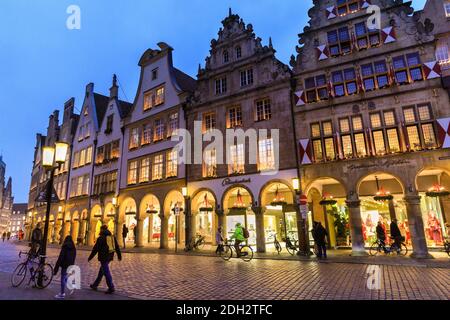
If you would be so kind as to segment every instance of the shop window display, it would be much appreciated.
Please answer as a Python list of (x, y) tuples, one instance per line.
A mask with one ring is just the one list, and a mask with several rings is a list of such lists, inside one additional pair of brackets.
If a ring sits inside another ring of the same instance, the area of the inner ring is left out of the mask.
[(175, 241), (175, 219), (175, 215), (171, 214), (168, 221), (169, 228), (168, 226), (168, 237), (169, 241)]
[(152, 219), (152, 234), (150, 242), (155, 242), (159, 243), (160, 239), (161, 227), (161, 220), (158, 215), (154, 214), (149, 218)]
[(231, 213), (227, 215), (226, 221), (227, 231), (227, 237), (229, 240), (234, 233), (236, 224), (239, 223), (247, 229), (249, 233), (248, 245), (256, 245), (256, 222), (255, 215), (247, 212), (245, 213), (235, 213), (231, 212)]
[(200, 235), (205, 236), (205, 241), (208, 243), (212, 243), (212, 226), (213, 212), (209, 211), (208, 212), (202, 211), (200, 211), (196, 216), (196, 225), (197, 231)]
[(133, 214), (126, 214), (125, 221), (125, 223), (129, 231), (126, 240), (128, 242), (134, 242), (135, 240), (135, 230), (137, 223), (136, 216)]
[(429, 197), (424, 193), (420, 194), (421, 198), (421, 208), (422, 216), (424, 224), (426, 241), (428, 246), (443, 246), (444, 240), (448, 235), (445, 229), (445, 224), (443, 216), (443, 212), (440, 204), (439, 197)]

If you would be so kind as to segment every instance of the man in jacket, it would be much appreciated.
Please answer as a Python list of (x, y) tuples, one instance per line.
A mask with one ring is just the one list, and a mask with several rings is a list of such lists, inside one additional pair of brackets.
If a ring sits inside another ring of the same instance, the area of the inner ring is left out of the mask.
[(318, 251), (318, 258), (321, 259), (322, 257), (327, 258), (326, 247), (326, 241), (327, 233), (326, 229), (322, 226), (321, 222), (317, 222), (316, 226), (314, 229), (313, 233), (313, 237), (316, 243)]
[(108, 288), (106, 292), (108, 294), (114, 293), (115, 289), (112, 278), (109, 266), (110, 262), (114, 260), (114, 253), (116, 253), (119, 261), (121, 261), (122, 257), (119, 245), (116, 238), (113, 236), (106, 225), (103, 225), (101, 228), (99, 237), (96, 242), (88, 259), (90, 261), (98, 254), (98, 260), (101, 264), (97, 278), (94, 283), (90, 285), (91, 289), (96, 290), (98, 287), (104, 275), (105, 276)]
[(240, 245), (242, 242), (246, 241), (246, 238), (244, 236), (244, 232), (241, 223), (237, 223), (235, 229), (234, 233), (231, 237), (231, 239), (235, 239), (235, 243), (234, 246), (238, 257), (240, 257), (241, 256)]
[(32, 255), (36, 255), (38, 254), (38, 250), (41, 248), (43, 239), (43, 234), (41, 229), (42, 225), (42, 224), (40, 221), (36, 226), (34, 230), (32, 231), (31, 244), (31, 248), (30, 252)]
[(394, 239), (394, 245), (395, 245), (397, 249), (401, 249), (402, 237), (400, 230), (397, 223), (397, 219), (393, 219), (390, 225), (390, 228), (391, 238)]

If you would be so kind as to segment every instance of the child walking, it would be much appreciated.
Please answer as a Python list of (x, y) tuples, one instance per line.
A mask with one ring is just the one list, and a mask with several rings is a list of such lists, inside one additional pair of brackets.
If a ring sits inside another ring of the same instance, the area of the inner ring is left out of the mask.
[(61, 290), (59, 294), (55, 296), (55, 299), (65, 299), (65, 289), (67, 281), (67, 271), (68, 267), (75, 264), (76, 254), (76, 248), (73, 240), (71, 236), (67, 236), (64, 241), (57, 261), (54, 270), (54, 275), (57, 275), (59, 269), (61, 266)]

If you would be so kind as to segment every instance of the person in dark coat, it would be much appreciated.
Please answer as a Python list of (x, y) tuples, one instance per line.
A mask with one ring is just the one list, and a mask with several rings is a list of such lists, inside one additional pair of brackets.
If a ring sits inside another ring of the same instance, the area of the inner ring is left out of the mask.
[(96, 242), (88, 259), (90, 261), (98, 254), (98, 260), (101, 264), (97, 278), (94, 283), (90, 285), (91, 289), (96, 290), (98, 287), (104, 275), (105, 276), (108, 288), (106, 292), (108, 294), (114, 293), (115, 289), (113, 282), (112, 277), (109, 266), (110, 262), (114, 260), (114, 254), (116, 253), (119, 261), (121, 261), (122, 257), (119, 245), (116, 238), (113, 236), (106, 225), (103, 225), (101, 228), (99, 237)]
[(390, 225), (390, 230), (391, 238), (394, 239), (394, 245), (399, 249), (401, 248), (402, 238), (401, 232), (399, 228), (397, 223), (397, 219), (393, 219)]
[(36, 226), (34, 230), (33, 228), (31, 239), (31, 247), (30, 254), (34, 255), (34, 256), (38, 254), (38, 250), (40, 250), (41, 245), (42, 247), (43, 236), (42, 229), (41, 231), (42, 224), (40, 221)]
[(2, 237), (2, 241), (4, 242), (6, 238), (6, 232), (3, 232)]
[(11, 237), (11, 232), (8, 231), (7, 234), (7, 241), (9, 241)]
[(65, 289), (67, 282), (67, 268), (75, 264), (76, 256), (76, 250), (75, 243), (70, 235), (65, 238), (58, 259), (55, 265), (54, 271), (54, 275), (56, 275), (61, 267), (61, 290), (59, 294), (54, 297), (57, 299), (65, 299)]
[(386, 235), (385, 230), (383, 227), (383, 223), (380, 221), (378, 221), (376, 229), (376, 234), (377, 238), (380, 243), (380, 244), (385, 252), (386, 252), (385, 242), (386, 240)]
[(318, 250), (318, 258), (321, 259), (322, 257), (326, 259), (327, 258), (326, 247), (326, 241), (327, 233), (326, 229), (322, 226), (321, 222), (318, 222), (313, 230), (313, 238), (317, 246)]
[(125, 250), (126, 246), (126, 240), (129, 230), (125, 224), (123, 224), (122, 233), (123, 243), (123, 247)]

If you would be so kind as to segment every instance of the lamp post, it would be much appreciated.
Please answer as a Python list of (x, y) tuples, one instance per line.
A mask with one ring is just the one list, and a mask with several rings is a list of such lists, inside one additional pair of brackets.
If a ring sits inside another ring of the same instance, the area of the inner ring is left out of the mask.
[(184, 208), (185, 216), (185, 246), (187, 246), (192, 238), (190, 234), (191, 232), (191, 217), (190, 202), (190, 198), (188, 192), (188, 188), (186, 187), (182, 187), (182, 194), (184, 198), (185, 202)]
[(294, 200), (297, 216), (298, 239), (299, 243), (299, 250), (297, 254), (303, 256), (309, 256), (310, 252), (309, 247), (307, 241), (308, 238), (306, 233), (307, 231), (306, 224), (307, 204), (307, 200), (306, 196), (302, 194), (300, 184), (299, 178), (295, 178), (291, 180), (296, 195)]
[[(45, 259), (48, 237), (50, 214), (52, 200), (53, 186), (55, 171), (58, 168), (66, 161), (66, 157), (68, 150), (69, 144), (62, 142), (56, 142), (53, 147), (49, 146), (43, 148), (43, 163), (42, 165), (45, 170), (50, 172), (50, 177), (47, 183), (46, 188), (46, 194), (45, 194), (47, 206), (46, 207), (46, 216), (44, 228), (44, 232), (42, 244), (41, 249), (41, 256), (40, 263), (41, 265), (45, 264)], [(37, 281), (42, 282), (42, 274), (40, 274)]]

